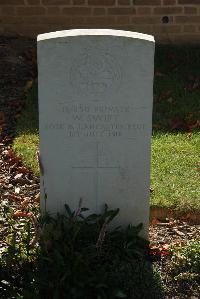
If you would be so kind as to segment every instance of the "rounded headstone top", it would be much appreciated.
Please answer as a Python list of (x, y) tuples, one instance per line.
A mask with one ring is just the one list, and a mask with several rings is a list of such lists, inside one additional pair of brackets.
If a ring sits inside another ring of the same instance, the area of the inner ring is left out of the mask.
[(154, 37), (151, 35), (135, 32), (121, 30), (109, 29), (70, 29), (72, 30), (67, 30), (52, 32), (38, 35), (37, 39), (38, 43), (40, 41), (58, 38), (69, 37), (88, 36), (108, 36), (125, 37), (129, 38), (145, 40), (151, 42), (155, 42)]

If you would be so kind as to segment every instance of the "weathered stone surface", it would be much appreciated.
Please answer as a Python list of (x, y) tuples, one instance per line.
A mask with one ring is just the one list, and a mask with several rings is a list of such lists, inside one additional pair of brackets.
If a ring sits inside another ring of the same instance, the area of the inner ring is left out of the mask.
[(71, 30), (40, 35), (38, 37), (39, 100), (40, 128), (40, 149), (44, 170), (44, 175), (41, 179), (44, 184), (47, 195), (46, 207), (49, 212), (62, 211), (65, 203), (69, 204), (72, 209), (76, 209), (80, 198), (84, 199), (83, 204), (94, 212), (100, 211), (106, 202), (110, 208), (120, 208), (118, 223), (123, 225), (131, 223), (136, 224), (143, 222), (147, 231), (149, 215), (150, 147), (152, 120), (154, 47), (154, 40), (151, 36), (130, 32), (114, 30)]

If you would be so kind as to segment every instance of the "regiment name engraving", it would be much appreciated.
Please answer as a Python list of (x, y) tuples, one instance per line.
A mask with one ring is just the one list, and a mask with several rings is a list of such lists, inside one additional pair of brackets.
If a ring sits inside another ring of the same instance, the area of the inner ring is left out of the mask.
[[(146, 127), (144, 123), (140, 123), (132, 122), (130, 120), (129, 114), (137, 111), (138, 110), (144, 109), (144, 107), (136, 108), (126, 105), (116, 106), (118, 105), (94, 105), (92, 106), (79, 104), (77, 105), (73, 104), (69, 105), (63, 104), (61, 102), (59, 109), (62, 116), (62, 121), (56, 122), (49, 122), (45, 124), (45, 130), (62, 130), (66, 132), (65, 136), (70, 138), (71, 137), (118, 137), (135, 138), (139, 133), (141, 134), (145, 132)], [(125, 118), (128, 121), (124, 121)]]

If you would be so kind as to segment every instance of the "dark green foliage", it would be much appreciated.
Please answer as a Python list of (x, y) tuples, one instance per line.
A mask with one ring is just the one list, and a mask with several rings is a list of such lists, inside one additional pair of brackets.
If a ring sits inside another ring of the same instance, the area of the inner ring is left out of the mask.
[(0, 284), (2, 293), (1, 298), (25, 298), (42, 299), (46, 298), (50, 299), (58, 298), (83, 299), (103, 299), (126, 298), (130, 299), (149, 298), (162, 298), (162, 291), (159, 274), (152, 268), (152, 264), (148, 260), (148, 242), (139, 236), (142, 226), (141, 224), (136, 227), (130, 226), (124, 229), (119, 228), (113, 229), (109, 229), (109, 224), (120, 210), (108, 210), (107, 205), (103, 214), (84, 216), (84, 212), (88, 210), (80, 207), (76, 212), (72, 212), (66, 205), (65, 214), (53, 218), (46, 214), (41, 220), (41, 228), (40, 245), (33, 249), (29, 249), (28, 242), (28, 235), (22, 240), (20, 249), (17, 240), (10, 241), (7, 251), (2, 257), (0, 265), (1, 271)]
[[(130, 226), (123, 230), (117, 229), (107, 232), (104, 240), (104, 227), (117, 215), (118, 211), (109, 211), (106, 206), (104, 214), (100, 215), (91, 215), (87, 217), (83, 217), (82, 213), (85, 209), (80, 210), (81, 214), (76, 216), (75, 212), (71, 212), (68, 206), (66, 206), (66, 214), (53, 219), (47, 216), (43, 229), (43, 235), (41, 239), (42, 249), (41, 256), (39, 262), (40, 268), (39, 275), (40, 287), (40, 294), (41, 298), (72, 298), (102, 299), (117, 298), (146, 298), (159, 298), (160, 289), (156, 281), (151, 265), (146, 259), (147, 248), (148, 242), (138, 236), (142, 226), (132, 227)], [(101, 242), (98, 242), (100, 237)]]

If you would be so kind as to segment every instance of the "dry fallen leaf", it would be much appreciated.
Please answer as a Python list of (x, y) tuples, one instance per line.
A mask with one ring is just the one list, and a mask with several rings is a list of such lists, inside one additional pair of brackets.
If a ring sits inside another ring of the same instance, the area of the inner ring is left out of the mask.
[(186, 121), (181, 119), (177, 119), (173, 121), (171, 128), (171, 130), (181, 131), (185, 131), (189, 132), (191, 131), (189, 126), (186, 122)]
[(19, 194), (20, 192), (20, 187), (15, 187), (15, 193)]
[(170, 246), (169, 244), (164, 244), (162, 247), (162, 249), (167, 250), (169, 250)]
[(18, 167), (18, 172), (21, 173), (26, 174), (24, 173), (29, 173), (29, 169), (24, 166), (20, 166), (22, 167)]
[(20, 210), (16, 210), (18, 211), (14, 212), (13, 216), (16, 217), (29, 217), (29, 215), (27, 215), (27, 212), (24, 212)]
[(154, 77), (162, 77), (166, 75), (164, 74), (158, 70), (156, 70), (154, 75), (156, 76)]
[(150, 253), (151, 255), (160, 257), (161, 256), (166, 256), (170, 254), (170, 246), (169, 244), (165, 244), (161, 246), (157, 245), (150, 245)]
[(171, 90), (165, 90), (163, 91), (162, 91), (158, 99), (160, 101), (166, 99), (168, 99), (169, 98), (171, 94)]
[(24, 208), (28, 206), (29, 202), (29, 198), (24, 199), (21, 203), (21, 206)]
[(160, 222), (157, 218), (153, 218), (151, 221), (151, 225), (156, 225)]
[(13, 158), (9, 160), (9, 164), (12, 165), (16, 164), (16, 165), (20, 162), (20, 158), (19, 158), (15, 156), (14, 158), (13, 156)]
[(182, 237), (186, 234), (182, 232), (175, 228), (172, 230), (178, 235)]
[(5, 138), (3, 140), (4, 143), (8, 141), (11, 141), (12, 139), (13, 138), (9, 136), (5, 136)]
[(24, 89), (25, 93), (26, 92), (31, 88), (33, 84), (33, 80), (29, 80), (29, 82), (28, 80), (25, 86)]
[(188, 132), (186, 136), (188, 137), (186, 138), (191, 138), (192, 136), (192, 132)]
[(17, 113), (15, 116), (16, 120), (17, 119), (22, 115), (19, 113)]
[(13, 155), (14, 155), (12, 150), (8, 149), (10, 150), (4, 150), (2, 153), (3, 155), (9, 158), (13, 157)]
[(5, 121), (5, 116), (4, 112), (0, 111), (0, 124), (4, 123)]
[(23, 173), (18, 173), (18, 174), (14, 176), (15, 181), (16, 180), (22, 177), (23, 175)]
[(161, 127), (161, 125), (157, 124), (153, 124), (153, 128), (156, 129), (160, 129)]
[(19, 196), (17, 196), (13, 194), (7, 194), (2, 197), (9, 200), (12, 200), (16, 202), (17, 202), (21, 201), (21, 197)]
[(40, 193), (38, 193), (35, 197), (35, 201), (38, 202), (40, 202)]
[(167, 103), (168, 101), (171, 105), (174, 101), (175, 100), (171, 97), (170, 97), (167, 99)]
[(197, 129), (195, 128), (200, 128), (200, 120), (197, 120), (196, 122), (190, 125), (189, 126), (190, 130)]

